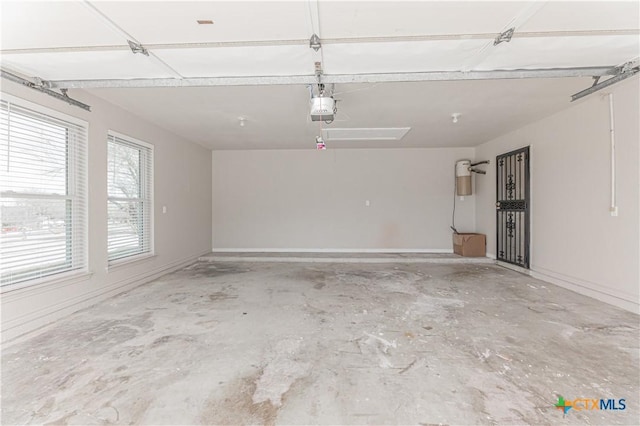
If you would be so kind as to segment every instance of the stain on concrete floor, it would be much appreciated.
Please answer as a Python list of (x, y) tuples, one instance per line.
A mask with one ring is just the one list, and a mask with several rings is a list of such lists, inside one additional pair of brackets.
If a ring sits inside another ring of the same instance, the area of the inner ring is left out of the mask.
[[(60, 320), (44, 332), (2, 349), (2, 424), (550, 424), (637, 424), (640, 417), (638, 316), (526, 276), (491, 265), (477, 264), (341, 264), (200, 262)], [(565, 418), (554, 406), (558, 398), (626, 398), (625, 411), (570, 411)]]

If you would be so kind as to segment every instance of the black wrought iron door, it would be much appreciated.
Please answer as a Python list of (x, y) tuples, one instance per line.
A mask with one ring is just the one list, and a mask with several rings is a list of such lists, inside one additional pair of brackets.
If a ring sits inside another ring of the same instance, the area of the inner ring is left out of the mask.
[(529, 214), (530, 208), (529, 185), (529, 146), (496, 157), (496, 180), (497, 184), (496, 201), (497, 259), (501, 261), (517, 265), (529, 269), (530, 258), (529, 253)]

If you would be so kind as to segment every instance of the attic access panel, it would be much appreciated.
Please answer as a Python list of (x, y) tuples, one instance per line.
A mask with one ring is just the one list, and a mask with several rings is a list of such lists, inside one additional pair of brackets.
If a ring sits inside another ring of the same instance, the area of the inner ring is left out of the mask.
[(409, 127), (403, 127), (399, 128), (335, 128), (323, 129), (322, 132), (323, 137), (327, 142), (332, 141), (374, 141), (378, 140), (383, 141), (399, 141), (408, 133), (411, 128)]

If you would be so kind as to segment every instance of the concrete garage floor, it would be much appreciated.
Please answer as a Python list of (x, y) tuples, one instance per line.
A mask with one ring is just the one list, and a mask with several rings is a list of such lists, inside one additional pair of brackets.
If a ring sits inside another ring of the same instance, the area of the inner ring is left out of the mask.
[[(450, 263), (272, 263), (203, 261), (65, 318), (34, 337), (4, 348), (2, 355), (2, 424), (42, 423), (69, 424), (421, 424), (639, 424), (638, 316), (495, 265)], [(560, 394), (566, 398), (626, 398), (626, 411), (569, 411), (566, 417), (554, 406)]]

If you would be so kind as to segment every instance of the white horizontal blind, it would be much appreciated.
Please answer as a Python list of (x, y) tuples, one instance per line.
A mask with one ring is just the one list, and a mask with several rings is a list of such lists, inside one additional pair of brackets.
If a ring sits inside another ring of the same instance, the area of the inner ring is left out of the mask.
[(152, 219), (153, 207), (152, 203), (153, 183), (153, 149), (151, 145), (140, 143), (128, 138), (110, 133), (108, 137), (108, 254), (109, 262), (128, 257), (153, 252)]
[(0, 100), (0, 217), (1, 221), (0, 246), (0, 282), (3, 287), (72, 270), (87, 270), (87, 236), (86, 225), (87, 203), (86, 170), (87, 128), (69, 117), (69, 121), (59, 118), (60, 114), (39, 108), (33, 109), (10, 101)]

